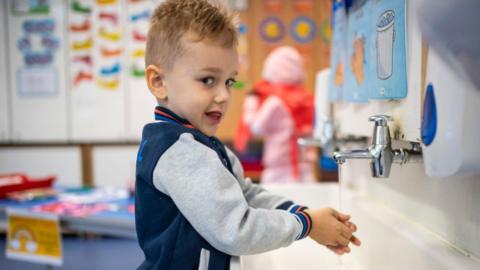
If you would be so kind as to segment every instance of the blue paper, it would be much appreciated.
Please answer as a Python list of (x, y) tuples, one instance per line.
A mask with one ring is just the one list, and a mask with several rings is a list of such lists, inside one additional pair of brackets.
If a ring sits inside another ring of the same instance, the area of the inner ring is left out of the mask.
[(371, 44), (371, 40), (368, 35), (371, 35), (370, 27), (371, 21), (371, 1), (360, 1), (358, 0), (353, 2), (348, 11), (348, 26), (346, 42), (347, 57), (346, 60), (345, 75), (344, 100), (351, 102), (359, 102), (361, 103), (368, 102), (369, 94), (369, 90), (372, 84), (372, 79), (368, 72), (371, 68), (373, 59), (368, 48)]
[(342, 100), (342, 93), (345, 82), (346, 50), (345, 46), (346, 44), (347, 24), (346, 9), (343, 1), (335, 1), (333, 8), (333, 20), (332, 24), (333, 32), (330, 63), (331, 69), (329, 84), (329, 100), (333, 102)]

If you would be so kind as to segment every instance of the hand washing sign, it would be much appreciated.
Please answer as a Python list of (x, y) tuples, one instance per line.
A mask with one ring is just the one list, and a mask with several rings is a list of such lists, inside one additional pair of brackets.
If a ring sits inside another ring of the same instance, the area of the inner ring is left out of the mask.
[(346, 8), (348, 12), (340, 12), (339, 7), (345, 7), (345, 3), (341, 1), (335, 2), (333, 14), (334, 18), (333, 27), (334, 32), (332, 42), (331, 59), (332, 75), (330, 89), (330, 101), (366, 102), (370, 99), (401, 99), (407, 96), (406, 43), (406, 0), (377, 0), (373, 1), (361, 0), (354, 0)]
[(7, 243), (6, 254), (7, 258), (15, 259), (45, 264), (58, 266), (62, 265), (62, 251), (60, 229), (58, 220), (58, 216), (50, 214), (26, 212), (22, 210), (8, 209), (7, 212), (8, 219), (7, 224)]
[(392, 75), (393, 69), (393, 45), (395, 37), (394, 23), (395, 21), (395, 13), (391, 10), (386, 11), (379, 17), (377, 25), (376, 43), (377, 73), (377, 77), (383, 80), (388, 79)]
[(371, 36), (371, 41), (370, 48), (372, 59), (375, 63), (370, 66), (370, 73), (369, 75), (372, 79), (372, 84), (370, 88), (369, 95), (370, 99), (398, 99), (406, 97), (407, 93), (406, 54), (406, 30), (405, 32), (406, 5), (404, 0), (399, 0), (391, 1), (381, 0), (372, 2), (372, 9)]

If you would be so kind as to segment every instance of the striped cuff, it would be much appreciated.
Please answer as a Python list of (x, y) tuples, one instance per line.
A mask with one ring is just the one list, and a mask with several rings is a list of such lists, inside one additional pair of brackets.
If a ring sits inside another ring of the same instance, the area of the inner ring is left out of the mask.
[(295, 214), (295, 213), (303, 211), (307, 209), (308, 209), (308, 207), (295, 204), (293, 204), (285, 210), (289, 211), (291, 213)]
[(307, 213), (303, 211), (299, 211), (295, 213), (295, 215), (296, 217), (302, 225), (302, 231), (301, 233), (296, 240), (299, 240), (304, 238), (308, 236), (311, 230), (312, 225), (312, 221), (310, 215)]
[(294, 205), (296, 205), (291, 201), (288, 201), (284, 202), (277, 206), (276, 209), (283, 210), (287, 210), (287, 211)]

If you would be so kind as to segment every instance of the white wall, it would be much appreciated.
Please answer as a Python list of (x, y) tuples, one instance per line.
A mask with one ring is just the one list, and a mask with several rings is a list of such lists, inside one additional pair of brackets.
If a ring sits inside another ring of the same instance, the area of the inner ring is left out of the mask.
[(134, 184), (135, 176), (136, 156), (138, 148), (137, 146), (98, 146), (93, 149), (94, 179), (96, 186), (105, 186), (126, 187), (130, 184)]
[(56, 184), (67, 186), (80, 186), (82, 182), (81, 153), (79, 147), (5, 147), (0, 149), (0, 174), (19, 172), (26, 173), (32, 177), (41, 177), (52, 174), (57, 176)]

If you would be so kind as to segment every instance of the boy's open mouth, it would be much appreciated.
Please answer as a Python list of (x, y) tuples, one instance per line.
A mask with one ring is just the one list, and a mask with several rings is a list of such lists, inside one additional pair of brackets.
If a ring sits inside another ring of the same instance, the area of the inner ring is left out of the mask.
[(207, 112), (205, 113), (210, 120), (215, 123), (220, 122), (221, 119), (223, 114), (221, 112), (217, 111), (210, 111), (212, 112)]

